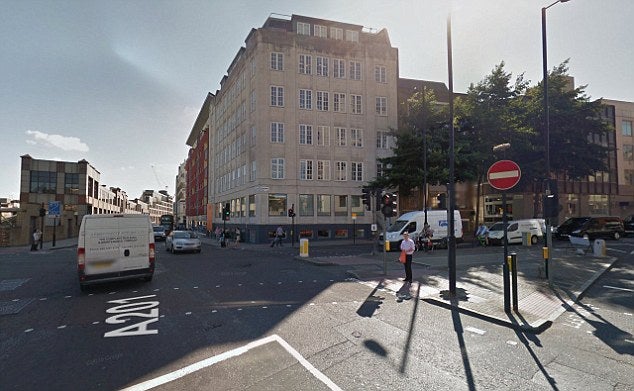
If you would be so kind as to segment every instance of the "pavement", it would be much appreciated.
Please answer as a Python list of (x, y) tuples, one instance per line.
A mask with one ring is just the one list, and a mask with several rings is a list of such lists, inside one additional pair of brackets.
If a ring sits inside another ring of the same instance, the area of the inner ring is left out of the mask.
[[(272, 249), (266, 244), (240, 243), (240, 250), (257, 251), (274, 251), (293, 256), (296, 260), (322, 266), (335, 266), (344, 267), (350, 277), (367, 285), (398, 296), (409, 293), (413, 298), (501, 325), (532, 333), (540, 333), (547, 329), (556, 319), (580, 299), (586, 290), (604, 273), (609, 270), (617, 259), (609, 256), (595, 256), (591, 251), (583, 253), (568, 245), (557, 244), (552, 250), (553, 256), (549, 263), (549, 279), (545, 275), (541, 245), (533, 246), (510, 245), (508, 253), (516, 253), (517, 264), (516, 285), (510, 275), (509, 293), (505, 304), (503, 269), (503, 247), (492, 247), (485, 250), (475, 248), (469, 244), (461, 244), (456, 250), (455, 292), (450, 292), (449, 284), (448, 251), (440, 249), (429, 252), (414, 252), (412, 268), (414, 280), (411, 284), (403, 283), (404, 267), (398, 261), (398, 252), (384, 253), (378, 249), (372, 253), (372, 242), (366, 241), (337, 240), (309, 242), (308, 250), (300, 254), (299, 244)], [(319, 247), (332, 244), (366, 246), (368, 253), (354, 256), (344, 255), (319, 256)], [(44, 242), (42, 253), (76, 246), (78, 242), (74, 239), (57, 240), (54, 247), (51, 242)], [(0, 248), (0, 256), (29, 251), (30, 246)], [(207, 237), (201, 237), (205, 244), (220, 247), (218, 241)], [(517, 299), (513, 299), (514, 286), (517, 291)], [(226, 251), (237, 251), (230, 246)]]

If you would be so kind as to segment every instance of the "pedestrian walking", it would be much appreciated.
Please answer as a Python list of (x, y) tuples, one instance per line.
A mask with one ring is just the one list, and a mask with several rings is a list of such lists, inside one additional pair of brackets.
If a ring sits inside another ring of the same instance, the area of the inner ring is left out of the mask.
[(38, 229), (34, 229), (32, 234), (32, 238), (31, 251), (37, 251), (37, 247), (39, 243), (41, 236), (40, 232)]
[(401, 251), (405, 253), (406, 259), (404, 264), (405, 270), (405, 276), (404, 281), (411, 283), (412, 281), (412, 256), (415, 250), (415, 244), (413, 240), (409, 236), (409, 232), (404, 232), (403, 235), (404, 238), (400, 246)]
[(239, 244), (241, 239), (241, 232), (239, 228), (237, 226), (235, 229), (235, 242), (234, 246), (236, 249), (239, 248)]
[(276, 230), (274, 239), (272, 243), (271, 242), (271, 247), (273, 247), (276, 245), (278, 245), (280, 247), (282, 247), (282, 241), (284, 234), (283, 228), (280, 226), (278, 226)]

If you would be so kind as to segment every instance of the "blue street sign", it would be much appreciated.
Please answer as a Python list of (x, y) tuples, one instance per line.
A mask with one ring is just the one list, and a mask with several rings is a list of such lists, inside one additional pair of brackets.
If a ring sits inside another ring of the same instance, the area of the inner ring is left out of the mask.
[(60, 204), (62, 204), (58, 201), (49, 201), (48, 204), (48, 215), (51, 217), (60, 217)]

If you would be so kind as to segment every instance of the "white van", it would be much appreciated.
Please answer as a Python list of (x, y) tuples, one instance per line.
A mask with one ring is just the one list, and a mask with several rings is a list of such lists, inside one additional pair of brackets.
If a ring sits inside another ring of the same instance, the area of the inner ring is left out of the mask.
[(84, 290), (86, 286), (94, 283), (120, 280), (132, 278), (142, 278), (148, 281), (152, 280), (155, 264), (155, 248), (153, 228), (148, 215), (138, 214), (99, 214), (95, 215), (85, 215), (82, 220), (78, 237), (77, 260), (78, 275), (81, 289)]
[[(422, 234), (425, 218), (425, 211), (413, 211), (401, 215), (386, 231), (387, 238), (390, 250), (397, 250), (403, 238), (402, 234), (406, 231), (410, 232), (410, 237), (415, 241)], [(448, 235), (448, 210), (427, 210), (427, 221), (433, 231), (432, 241), (442, 246), (446, 246), (446, 239)], [(459, 210), (454, 210), (454, 235), (457, 241), (461, 241), (463, 237), (463, 232), (461, 216)]]
[[(545, 221), (542, 219), (526, 219), (522, 220), (507, 221), (507, 240), (509, 244), (517, 243), (521, 244), (523, 234), (530, 233), (531, 237), (531, 244), (537, 244), (543, 237), (545, 226)], [(504, 225), (501, 221), (492, 225), (489, 229), (489, 242), (492, 244), (503, 244), (504, 230)]]

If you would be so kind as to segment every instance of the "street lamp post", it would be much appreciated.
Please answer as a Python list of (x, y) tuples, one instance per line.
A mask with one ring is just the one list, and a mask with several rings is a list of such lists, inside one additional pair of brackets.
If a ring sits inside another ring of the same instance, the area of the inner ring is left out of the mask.
[[(543, 106), (545, 142), (546, 168), (545, 195), (549, 196), (551, 192), (551, 186), (550, 179), (551, 175), (550, 154), (550, 137), (549, 114), (548, 89), (547, 45), (546, 22), (546, 10), (559, 3), (564, 3), (570, 0), (557, 0), (548, 6), (541, 9), (542, 41), (543, 73)], [(545, 216), (546, 222), (546, 246), (545, 261), (546, 273), (551, 281), (550, 273), (548, 273), (548, 259), (550, 256), (552, 245), (552, 238), (551, 221), (549, 216)], [(544, 204), (541, 206), (544, 208)]]

